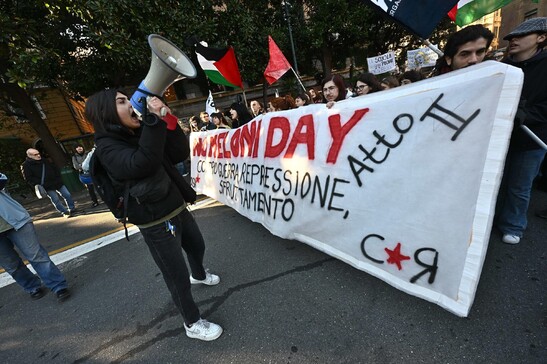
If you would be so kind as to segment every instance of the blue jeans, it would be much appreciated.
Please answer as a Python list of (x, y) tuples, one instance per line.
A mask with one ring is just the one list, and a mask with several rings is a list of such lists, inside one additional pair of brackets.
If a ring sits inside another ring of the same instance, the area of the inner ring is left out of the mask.
[(200, 319), (199, 310), (192, 296), (188, 270), (182, 252), (183, 248), (186, 253), (193, 277), (200, 280), (205, 279), (206, 273), (203, 267), (203, 260), (205, 249), (204, 241), (198, 226), (189, 211), (185, 209), (169, 221), (175, 226), (175, 235), (166, 229), (166, 224), (162, 223), (140, 230), (154, 260), (162, 273), (165, 282), (177, 307), (182, 315), (187, 325), (193, 324)]
[[(75, 209), (74, 202), (72, 198), (70, 193), (66, 187), (66, 186), (62, 185), (58, 190), (47, 190), (48, 197), (49, 197), (52, 203), (59, 212), (64, 214)], [(62, 196), (69, 210), (66, 209), (60, 200), (59, 196)]]
[(182, 162), (178, 162), (180, 163), (175, 164), (175, 168), (176, 168), (180, 175), (185, 176), (188, 172), (184, 161)]
[(39, 244), (34, 227), (33, 222), (28, 222), (23, 227), (18, 230), (13, 229), (0, 233), (0, 264), (26, 292), (31, 293), (41, 287), (41, 281), (26, 266), (14, 248), (15, 245), (21, 253), (30, 263), (46, 287), (55, 292), (68, 287), (64, 276), (57, 267), (51, 260), (46, 250)]
[(90, 197), (93, 202), (94, 203), (98, 203), (97, 197), (94, 189), (94, 185), (92, 184), (84, 184), (86, 188), (88, 191)]
[(506, 160), (504, 173), (498, 196), (496, 210), (496, 222), (498, 227), (503, 234), (508, 234), (522, 237), (527, 225), (527, 214), (533, 181), (538, 174), (541, 164), (546, 153), (542, 148), (533, 150), (509, 152)]

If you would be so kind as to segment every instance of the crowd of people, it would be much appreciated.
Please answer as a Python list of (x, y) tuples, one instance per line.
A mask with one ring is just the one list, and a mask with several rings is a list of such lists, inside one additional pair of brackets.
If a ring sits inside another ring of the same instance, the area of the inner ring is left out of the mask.
[[(410, 70), (396, 77), (392, 75), (379, 79), (371, 73), (365, 72), (357, 76), (352, 85), (336, 73), (322, 80), (320, 89), (312, 88), (295, 96), (285, 95), (270, 99), (265, 108), (259, 100), (251, 100), (249, 109), (244, 103), (233, 103), (228, 110), (192, 116), (178, 128), (180, 122), (161, 99), (154, 97), (148, 100), (149, 115), (141, 121), (134, 111), (127, 95), (117, 89), (105, 89), (91, 96), (86, 103), (86, 117), (95, 127), (95, 147), (92, 151), (105, 167), (117, 193), (126, 196), (126, 220), (139, 228), (152, 257), (161, 271), (167, 287), (182, 316), (187, 337), (210, 341), (222, 335), (222, 327), (203, 319), (191, 293), (191, 284), (217, 285), (221, 279), (204, 268), (205, 243), (198, 226), (187, 209), (187, 204), (195, 201), (196, 195), (183, 176), (189, 172), (183, 164), (189, 155), (188, 134), (208, 130), (238, 128), (263, 113), (292, 109), (313, 104), (324, 104), (328, 107), (351, 97), (364, 97), (369, 94), (422, 81), (427, 77), (418, 70)], [(534, 18), (524, 22), (503, 38), (510, 42), (502, 61), (524, 71), (524, 85), (508, 153), (497, 204), (495, 222), (502, 234), (502, 242), (509, 244), (519, 244), (527, 225), (527, 214), (533, 182), (538, 176), (546, 151), (520, 127), (525, 124), (542, 142), (547, 142), (547, 52), (543, 51), (547, 35), (547, 18)], [(65, 278), (38, 242), (31, 218), (27, 211), (4, 191), (6, 176), (0, 174), (0, 264), (34, 300), (43, 296), (42, 283), (62, 301), (70, 296)], [(484, 62), (494, 35), (481, 25), (472, 25), (450, 35), (436, 69), (438, 75)], [(25, 179), (34, 189), (43, 189), (57, 211), (66, 218), (75, 212), (74, 201), (55, 166), (43, 159), (38, 149), (30, 148), (22, 168)], [(99, 203), (86, 165), (87, 153), (81, 144), (74, 150), (73, 163), (88, 191), (94, 207)], [(15, 250), (15, 245), (36, 270), (39, 279), (28, 270)], [(186, 265), (182, 250), (187, 254), (190, 271)], [(538, 216), (547, 217), (547, 212), (543, 211)], [(547, 178), (544, 162), (543, 179)]]

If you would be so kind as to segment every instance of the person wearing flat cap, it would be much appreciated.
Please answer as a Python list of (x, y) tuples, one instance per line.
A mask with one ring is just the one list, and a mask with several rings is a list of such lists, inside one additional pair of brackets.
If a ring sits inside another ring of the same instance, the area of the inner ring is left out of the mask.
[(547, 52), (543, 49), (545, 45), (547, 36), (547, 16), (526, 20), (503, 38), (509, 41), (508, 50), (508, 56), (503, 62), (519, 68), (524, 72), (524, 80), (519, 107), (515, 120), (498, 199), (496, 219), (496, 225), (503, 234), (502, 241), (508, 244), (516, 244), (520, 242), (527, 225), (527, 213), (533, 181), (538, 174), (542, 162), (547, 151), (524, 131), (521, 125), (527, 126), (538, 138), (547, 144)]

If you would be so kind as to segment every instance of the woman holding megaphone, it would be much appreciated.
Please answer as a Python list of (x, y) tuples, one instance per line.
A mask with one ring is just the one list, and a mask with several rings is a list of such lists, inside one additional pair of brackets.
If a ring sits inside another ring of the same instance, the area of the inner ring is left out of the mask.
[[(184, 319), (184, 326), (188, 337), (208, 341), (214, 340), (222, 334), (223, 328), (202, 318), (191, 292), (191, 284), (217, 285), (221, 278), (204, 270), (203, 263), (205, 247), (203, 237), (186, 204), (195, 202), (196, 194), (173, 166), (189, 157), (189, 143), (183, 132), (178, 126), (176, 117), (171, 114), (169, 108), (157, 97), (148, 97), (147, 110), (142, 116), (143, 120), (138, 118), (126, 94), (114, 89), (106, 89), (95, 94), (87, 100), (85, 109), (86, 117), (94, 124), (96, 148), (94, 156), (106, 170), (114, 186), (124, 190), (127, 221), (138, 226), (155, 262), (160, 269), (173, 299)], [(181, 249), (186, 252), (191, 272), (190, 276)]]

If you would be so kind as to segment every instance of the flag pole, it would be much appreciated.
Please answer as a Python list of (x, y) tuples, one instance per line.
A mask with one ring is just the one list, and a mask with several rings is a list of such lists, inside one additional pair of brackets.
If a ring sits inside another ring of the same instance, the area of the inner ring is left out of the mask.
[(437, 54), (440, 56), (438, 57), (443, 57), (444, 55), (445, 54), (441, 51), (427, 39), (421, 39), (423, 43)]
[(246, 109), (247, 108), (248, 108), (247, 100), (246, 97), (245, 90), (242, 88), (243, 97)]
[(534, 133), (526, 126), (525, 125), (521, 125), (521, 127), (525, 133), (529, 136), (543, 149), (547, 150), (547, 145)]
[(297, 79), (304, 92), (306, 92), (306, 89), (301, 81), (299, 77), (293, 68), (294, 67), (290, 67)]

